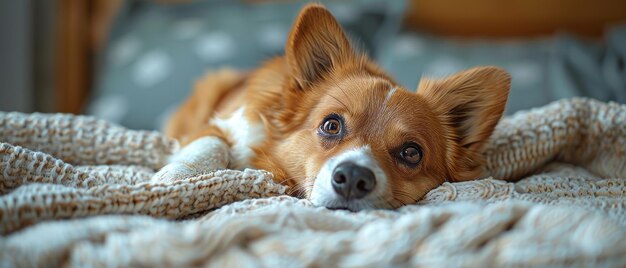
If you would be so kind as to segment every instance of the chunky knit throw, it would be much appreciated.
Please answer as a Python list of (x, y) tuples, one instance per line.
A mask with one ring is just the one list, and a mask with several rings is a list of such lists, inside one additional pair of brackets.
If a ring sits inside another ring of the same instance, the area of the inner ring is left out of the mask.
[(626, 105), (572, 98), (502, 119), (485, 150), (490, 177), (476, 181), (444, 184), (433, 190), (420, 203), (393, 210), (372, 210), (355, 213), (315, 207), (308, 201), (285, 196), (285, 187), (274, 183), (269, 173), (256, 170), (224, 170), (166, 183), (152, 182), (151, 178), (177, 148), (177, 143), (156, 132), (134, 131), (90, 117), (63, 115), (0, 113), (0, 266), (134, 266), (299, 266), (342, 266), (359, 267), (382, 266), (414, 267), (469, 266), (626, 266)]

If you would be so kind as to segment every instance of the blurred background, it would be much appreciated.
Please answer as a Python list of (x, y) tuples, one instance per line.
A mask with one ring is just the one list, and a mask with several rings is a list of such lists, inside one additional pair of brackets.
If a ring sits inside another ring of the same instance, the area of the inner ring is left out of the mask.
[[(253, 68), (264, 60), (281, 54), (292, 22), (305, 1), (167, 0), (21, 0), (0, 2), (0, 58), (0, 111), (57, 112), (94, 115), (135, 129), (159, 129), (167, 117), (189, 93), (196, 79), (204, 73), (225, 66), (247, 69)], [(485, 0), (463, 1), (441, 0), (338, 0), (322, 2), (332, 11), (360, 49), (367, 53), (406, 87), (414, 90), (421, 76), (441, 77), (475, 65), (496, 65), (506, 68), (513, 76), (511, 96), (507, 108), (507, 115), (521, 109), (540, 106), (557, 99), (575, 96), (587, 96), (606, 101), (626, 102), (626, 0)]]

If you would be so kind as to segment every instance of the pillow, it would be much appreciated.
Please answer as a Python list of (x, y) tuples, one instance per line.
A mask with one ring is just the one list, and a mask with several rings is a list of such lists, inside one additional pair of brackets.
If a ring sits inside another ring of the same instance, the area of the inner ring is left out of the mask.
[(626, 71), (624, 64), (626, 53), (624, 46), (626, 31), (626, 25), (607, 30), (607, 43), (600, 40), (588, 40), (565, 34), (558, 34), (553, 37), (499, 41), (482, 39), (458, 40), (416, 33), (404, 33), (388, 40), (387, 44), (381, 45), (377, 59), (382, 68), (388, 71), (397, 78), (398, 82), (415, 91), (421, 76), (440, 77), (479, 65), (494, 65), (504, 67), (512, 76), (512, 84), (506, 114), (511, 114), (517, 111), (541, 106), (558, 99), (580, 96), (592, 97), (604, 101), (626, 102)]
[[(208, 71), (227, 66), (242, 69), (254, 68), (263, 61), (283, 53), (284, 45), (293, 21), (305, 2), (246, 4), (239, 1), (195, 1), (191, 3), (163, 5), (150, 1), (126, 1), (113, 26), (109, 41), (100, 59), (93, 92), (86, 113), (136, 129), (160, 129), (169, 115), (188, 96), (196, 79)], [(361, 0), (357, 1), (322, 1), (333, 13), (362, 50), (375, 57), (376, 40), (384, 40), (392, 37), (400, 26), (405, 2), (397, 0), (386, 2)]]

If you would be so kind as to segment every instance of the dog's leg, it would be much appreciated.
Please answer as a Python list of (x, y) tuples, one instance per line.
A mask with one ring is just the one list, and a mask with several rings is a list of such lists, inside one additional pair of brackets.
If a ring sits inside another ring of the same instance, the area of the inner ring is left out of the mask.
[(245, 80), (247, 74), (228, 69), (223, 69), (216, 72), (208, 73), (196, 83), (193, 93), (170, 119), (164, 131), (169, 137), (178, 139), (183, 148), (169, 159), (169, 164), (164, 167), (153, 177), (153, 181), (172, 181), (182, 179), (220, 169), (224, 169), (228, 167), (231, 158), (230, 153), (230, 142), (221, 130), (212, 124), (207, 125), (209, 118), (215, 115), (215, 108), (227, 93), (241, 85)]

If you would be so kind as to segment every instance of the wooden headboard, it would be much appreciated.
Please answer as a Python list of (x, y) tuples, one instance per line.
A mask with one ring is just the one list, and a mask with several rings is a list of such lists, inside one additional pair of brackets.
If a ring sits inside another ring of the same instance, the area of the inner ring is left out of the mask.
[[(478, 0), (468, 1), (446, 0), (411, 0), (406, 15), (406, 29), (416, 29), (442, 35), (470, 37), (474, 36), (491, 37), (522, 37), (551, 34), (558, 30), (566, 30), (589, 36), (600, 37), (606, 25), (613, 23), (626, 21), (626, 0)], [(80, 113), (83, 109), (92, 84), (94, 55), (101, 50), (109, 28), (116, 12), (124, 0), (57, 0), (57, 35), (58, 39), (56, 84), (57, 112)], [(152, 0), (163, 3), (180, 2), (189, 0)], [(250, 4), (269, 1), (247, 0)]]
[(442, 35), (466, 37), (480, 36), (487, 37), (525, 37), (551, 34), (563, 30), (590, 37), (601, 37), (607, 25), (626, 21), (626, 0), (479, 0), (466, 1), (448, 0), (411, 0), (406, 19), (407, 26), (411, 29), (417, 29)]

